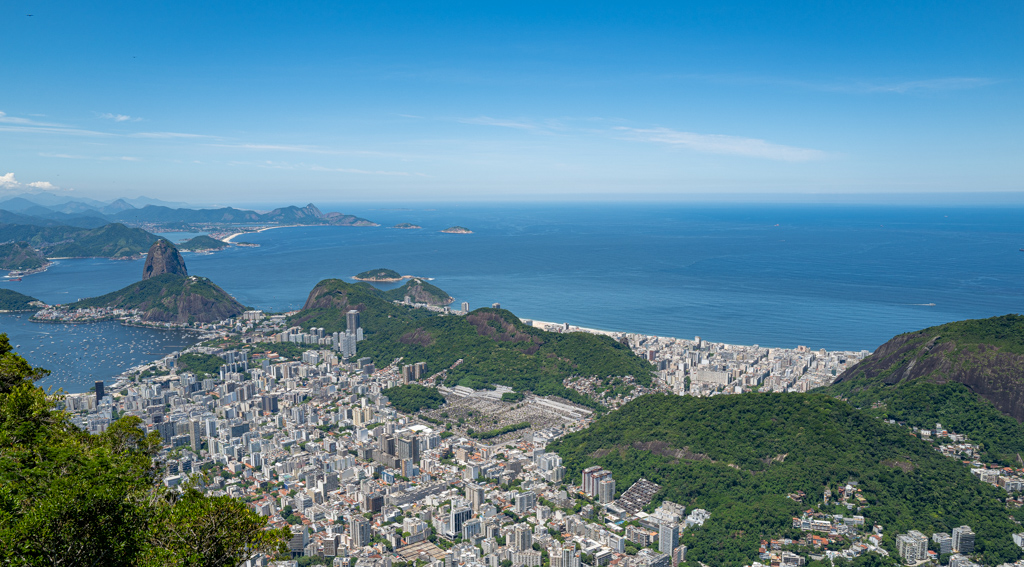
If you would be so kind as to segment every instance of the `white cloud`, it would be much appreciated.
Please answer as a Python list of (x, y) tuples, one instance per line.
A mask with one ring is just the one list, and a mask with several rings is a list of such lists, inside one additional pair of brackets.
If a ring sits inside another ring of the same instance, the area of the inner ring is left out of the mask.
[(1, 176), (0, 177), (0, 188), (16, 188), (22, 185), (16, 180), (13, 171), (6, 174)]
[(63, 189), (45, 181), (38, 181), (25, 184), (17, 180), (13, 172), (9, 172), (0, 176), (0, 189), (8, 190), (25, 189), (34, 189), (50, 191), (61, 190)]
[(128, 115), (108, 113), (101, 113), (97, 115), (101, 118), (112, 120), (115, 122), (124, 122), (131, 121), (136, 122), (141, 121), (141, 118), (135, 117), (134, 118)]
[(642, 129), (616, 126), (615, 130), (629, 134), (631, 139), (649, 142), (663, 143), (705, 153), (735, 155), (793, 162), (811, 161), (827, 157), (826, 153), (819, 150), (788, 146), (772, 143), (759, 139), (713, 134), (702, 134), (678, 131), (667, 128), (658, 128)]

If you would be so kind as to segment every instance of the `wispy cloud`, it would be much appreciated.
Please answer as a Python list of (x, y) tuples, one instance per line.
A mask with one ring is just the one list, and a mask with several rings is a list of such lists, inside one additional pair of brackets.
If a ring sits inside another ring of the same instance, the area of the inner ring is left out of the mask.
[(29, 118), (17, 117), (8, 115), (4, 112), (0, 110), (0, 123), (22, 125), (27, 126), (50, 127), (54, 127), (61, 128), (66, 126), (62, 124), (41, 122)]
[(667, 78), (732, 85), (772, 85), (827, 92), (862, 94), (906, 94), (973, 89), (997, 84), (999, 80), (983, 77), (945, 77), (921, 79), (883, 79), (879, 78), (869, 79), (807, 80), (765, 76), (750, 76), (719, 74), (688, 74), (686, 75), (664, 75)]
[(107, 113), (98, 113), (99, 118), (111, 120), (118, 123), (123, 122), (137, 122), (143, 119), (136, 117), (132, 117), (128, 115), (121, 114)]
[(706, 153), (735, 155), (793, 162), (811, 161), (826, 158), (827, 154), (823, 151), (776, 144), (759, 139), (725, 135), (692, 133), (665, 128), (651, 128), (647, 129), (624, 127), (617, 127), (613, 129), (628, 135), (630, 139), (648, 142), (662, 143)]
[(494, 126), (526, 130), (536, 130), (540, 128), (539, 126), (526, 122), (492, 118), (484, 116), (473, 118), (460, 118), (456, 120), (460, 123), (490, 126)]
[(893, 82), (876, 82), (856, 83), (849, 85), (834, 85), (830, 88), (825, 86), (824, 90), (833, 90), (871, 93), (891, 93), (904, 94), (913, 92), (963, 90), (977, 88), (995, 84), (994, 80), (986, 78), (968, 77), (953, 77), (947, 78)]
[(216, 138), (216, 136), (189, 133), (169, 132), (143, 132), (128, 135), (131, 137), (140, 138), (163, 139), (203, 139)]
[(340, 151), (312, 146), (297, 145), (264, 144), (244, 143), (239, 144), (210, 144), (211, 146), (218, 147), (262, 151), (274, 151), (293, 152), (323, 154), (334, 154), (341, 153)]
[(352, 155), (393, 157), (407, 159), (417, 157), (412, 155), (366, 150), (352, 150), (306, 145), (270, 144), (244, 143), (216, 143), (207, 146), (254, 151), (284, 152), (332, 155)]
[(250, 162), (234, 161), (228, 163), (233, 166), (251, 166), (270, 169), (300, 170), (320, 172), (330, 172), (365, 175), (395, 176), (410, 177), (429, 177), (428, 175), (417, 172), (360, 169), (356, 168), (327, 167), (322, 165), (301, 163), (293, 163), (278, 161), (268, 161), (254, 163)]
[(379, 170), (368, 170), (349, 168), (330, 168), (318, 166), (314, 166), (310, 168), (313, 171), (319, 171), (347, 173), (366, 175), (400, 176), (405, 176), (428, 177), (426, 174), (415, 172), (389, 171)]
[(58, 153), (39, 153), (39, 156), (43, 157), (63, 159), (89, 160), (108, 161), (140, 161), (140, 158), (131, 156), (92, 156)]

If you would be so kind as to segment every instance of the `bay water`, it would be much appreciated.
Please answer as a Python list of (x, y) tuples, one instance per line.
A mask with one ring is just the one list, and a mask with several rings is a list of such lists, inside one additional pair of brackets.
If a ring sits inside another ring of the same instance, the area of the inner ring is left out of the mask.
[[(872, 350), (894, 335), (950, 321), (1023, 312), (1024, 303), (1024, 207), (924, 207), (817, 205), (664, 205), (619, 203), (600, 205), (417, 205), (399, 209), (369, 205), (321, 204), (321, 210), (339, 210), (378, 222), (381, 227), (287, 227), (242, 236), (235, 240), (259, 244), (259, 248), (235, 247), (212, 254), (184, 254), (189, 273), (208, 277), (247, 306), (276, 313), (301, 308), (310, 290), (325, 277), (347, 279), (361, 271), (382, 267), (426, 278), (472, 308), (498, 303), (521, 317), (603, 329), (763, 346)], [(1, 284), (49, 303), (63, 303), (116, 290), (141, 278), (143, 261), (61, 260), (44, 273)], [(114, 332), (116, 324), (68, 326), (67, 334), (108, 336), (111, 344), (122, 344), (106, 354), (110, 366), (79, 365), (78, 381), (87, 384), (131, 363), (131, 340)], [(35, 365), (41, 352), (52, 358), (73, 344), (58, 345), (16, 331), (46, 326), (26, 322), (22, 315), (2, 315), (0, 324)], [(471, 229), (474, 234), (446, 234), (439, 231), (455, 224)], [(405, 230), (388, 227), (407, 222), (424, 228)], [(60, 368), (52, 379), (62, 379), (70, 371)]]

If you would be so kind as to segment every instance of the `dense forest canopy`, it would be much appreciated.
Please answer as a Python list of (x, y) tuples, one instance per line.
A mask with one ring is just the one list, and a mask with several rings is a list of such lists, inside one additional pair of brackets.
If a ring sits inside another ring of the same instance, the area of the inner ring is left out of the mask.
[(133, 416), (115, 420), (103, 434), (93, 436), (71, 424), (66, 413), (54, 408), (59, 399), (31, 383), (47, 372), (31, 366), (12, 350), (6, 334), (0, 334), (0, 564), (25, 566), (62, 565), (146, 566), (191, 565), (234, 567), (257, 552), (278, 553), (291, 534), (286, 530), (265, 530), (267, 519), (253, 512), (242, 501), (228, 496), (208, 497), (189, 487), (180, 492), (163, 487), (163, 470), (156, 458), (161, 445), (158, 433), (145, 433), (141, 420)]
[(885, 545), (895, 553), (894, 536), (914, 528), (928, 534), (965, 524), (977, 531), (977, 550), (990, 565), (1018, 559), (1020, 551), (1009, 536), (1019, 528), (999, 498), (1006, 492), (976, 480), (963, 464), (945, 457), (902, 427), (892, 425), (832, 397), (810, 394), (748, 394), (699, 398), (657, 394), (642, 397), (602, 417), (585, 430), (566, 436), (548, 447), (563, 457), (568, 478), (578, 479), (583, 468), (596, 464), (612, 471), (620, 493), (642, 476), (663, 486), (651, 506), (665, 499), (712, 512), (704, 527), (686, 531), (682, 539), (693, 559), (713, 565), (739, 566), (756, 558), (760, 540), (793, 535), (792, 518), (808, 507), (786, 497), (803, 490), (809, 503), (821, 503), (824, 489), (857, 482), (868, 502), (862, 513), (869, 522), (885, 526)]

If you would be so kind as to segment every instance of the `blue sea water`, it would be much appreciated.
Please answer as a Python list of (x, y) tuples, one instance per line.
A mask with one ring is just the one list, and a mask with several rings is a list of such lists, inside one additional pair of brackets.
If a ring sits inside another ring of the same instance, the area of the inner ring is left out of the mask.
[[(312, 287), (323, 278), (347, 278), (366, 269), (385, 267), (407, 274), (434, 278), (433, 283), (474, 308), (497, 302), (521, 317), (606, 329), (768, 346), (871, 350), (899, 333), (950, 321), (1024, 311), (1024, 209), (1017, 207), (922, 207), (811, 205), (490, 205), (389, 208), (321, 204), (321, 208), (359, 215), (382, 224), (378, 227), (302, 227), (273, 229), (239, 239), (260, 244), (259, 248), (236, 247), (210, 255), (184, 254), (190, 273), (210, 278), (244, 304), (272, 312), (300, 308)], [(106, 293), (140, 279), (143, 261), (61, 260), (46, 273), (3, 285), (53, 303)], [(444, 234), (439, 231), (455, 224), (472, 229), (473, 235)], [(419, 231), (386, 228), (403, 221), (423, 226)]]

